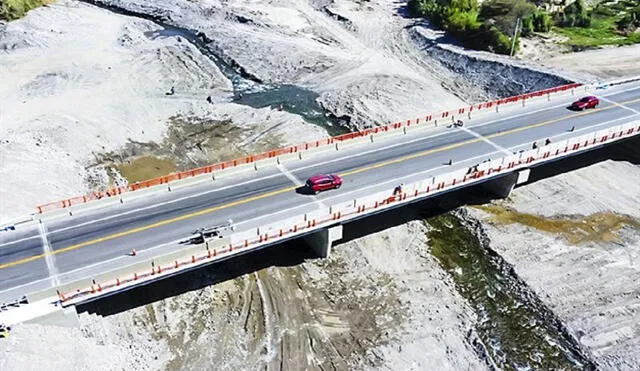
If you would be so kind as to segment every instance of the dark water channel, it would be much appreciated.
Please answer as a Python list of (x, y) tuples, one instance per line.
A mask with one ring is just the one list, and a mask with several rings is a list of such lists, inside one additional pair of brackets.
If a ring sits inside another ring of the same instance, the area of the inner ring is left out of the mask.
[(233, 102), (255, 108), (269, 107), (273, 109), (278, 109), (301, 116), (307, 122), (320, 126), (327, 130), (330, 135), (344, 134), (350, 130), (347, 128), (348, 118), (336, 118), (323, 108), (317, 101), (319, 94), (313, 91), (297, 85), (285, 84), (281, 85), (264, 83), (256, 77), (251, 75), (238, 66), (233, 66), (223, 60), (213, 52), (206, 43), (207, 39), (203, 34), (197, 35), (190, 31), (157, 22), (164, 29), (157, 31), (147, 32), (146, 36), (152, 39), (158, 37), (181, 37), (196, 46), (201, 52), (212, 60), (226, 77), (232, 82), (233, 90)]
[(478, 319), (476, 329), (492, 361), (498, 368), (510, 370), (594, 370), (595, 366), (583, 353), (579, 346), (569, 334), (560, 321), (540, 300), (536, 295), (515, 273), (512, 268), (497, 254), (488, 248), (488, 240), (484, 240), (475, 233), (479, 225), (471, 226), (453, 212), (425, 219), (430, 228), (429, 237), (432, 253), (438, 260), (442, 267), (452, 275), (458, 290), (476, 312)]

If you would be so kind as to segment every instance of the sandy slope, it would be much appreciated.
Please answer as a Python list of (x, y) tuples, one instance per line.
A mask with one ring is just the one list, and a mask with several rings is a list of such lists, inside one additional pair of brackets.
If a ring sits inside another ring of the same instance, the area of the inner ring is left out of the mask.
[(612, 79), (628, 76), (636, 76), (640, 75), (640, 45), (634, 45), (622, 47), (611, 47), (575, 53), (565, 54), (552, 56), (541, 61), (543, 65), (563, 71), (582, 72), (591, 74), (603, 79)]
[[(204, 280), (205, 287), (188, 287), (181, 294), (107, 318), (83, 317), (82, 331), (68, 332), (52, 357), (77, 357), (77, 369), (101, 368), (110, 352), (122, 352), (113, 368), (200, 368), (213, 365), (221, 369), (264, 368), (299, 369), (301, 364), (311, 369), (325, 368), (430, 369), (481, 369), (485, 367), (470, 347), (476, 317), (428, 251), (423, 225), (411, 223), (343, 244), (327, 262), (270, 262), (274, 254), (254, 256), (260, 263), (243, 262), (229, 278), (220, 284), (210, 277), (221, 273), (212, 270), (184, 280), (185, 285)], [(116, 149), (128, 140), (158, 140), (164, 133), (167, 117), (179, 112), (211, 117), (231, 117), (246, 129), (248, 139), (273, 127), (283, 133), (300, 133), (286, 137), (294, 141), (324, 134), (315, 127), (303, 126), (301, 118), (267, 109), (254, 110), (228, 103), (231, 84), (212, 63), (191, 45), (173, 35), (156, 36), (160, 26), (69, 1), (30, 13), (26, 19), (11, 24), (0, 40), (0, 82), (0, 100), (8, 103), (1, 111), (0, 175), (11, 180), (0, 186), (2, 216), (25, 213), (36, 203), (86, 190), (84, 166), (94, 152)], [(357, 126), (408, 117), (463, 103), (446, 89), (456, 86), (461, 97), (482, 97), (482, 86), (497, 65), (484, 61), (481, 52), (472, 58), (447, 52), (435, 55), (461, 75), (472, 74), (477, 88), (433, 60), (405, 29), (413, 21), (394, 16), (398, 2), (377, 0), (368, 2), (307, 0), (251, 1), (154, 1), (108, 0), (132, 10), (143, 10), (189, 28), (203, 30), (223, 57), (236, 61), (250, 74), (266, 82), (300, 83), (322, 93), (320, 101), (337, 116), (347, 114)], [(497, 248), (537, 292), (547, 294), (545, 302), (557, 309), (572, 331), (586, 331), (582, 339), (606, 365), (624, 365), (620, 355), (634, 346), (634, 299), (622, 289), (637, 280), (635, 268), (622, 258), (625, 249), (598, 251), (594, 263), (552, 237), (548, 238), (512, 226), (504, 231), (523, 234), (523, 247), (513, 248), (513, 235), (489, 229)], [(585, 196), (598, 191), (578, 177), (517, 191), (518, 207), (533, 212), (542, 210), (542, 197), (558, 197), (558, 205), (571, 204), (575, 213), (607, 207), (625, 210), (638, 207), (621, 197), (614, 202)], [(8, 350), (18, 366), (46, 364), (47, 359), (29, 358), (32, 349), (60, 340), (52, 329), (26, 326), (17, 330)], [(612, 284), (601, 297), (608, 298), (589, 308), (582, 293), (597, 289), (597, 283), (584, 277), (605, 263), (611, 271), (600, 271)], [(606, 182), (614, 174), (629, 174), (622, 191), (635, 185), (636, 167), (615, 168), (590, 174)], [(520, 70), (497, 58), (504, 74), (516, 72), (498, 83), (517, 80)], [(539, 75), (527, 75), (515, 87), (540, 83)], [(141, 341), (149, 345), (137, 353), (125, 351), (130, 344)], [(78, 346), (96, 355), (95, 359), (77, 356)], [(605, 301), (613, 301), (612, 313), (600, 316)], [(169, 98), (163, 93), (174, 85), (178, 94)], [(218, 103), (208, 106), (203, 98), (211, 94)], [(49, 363), (48, 369), (67, 369), (65, 364)], [(287, 256), (299, 254), (304, 246), (295, 246)], [(567, 260), (576, 268), (566, 277)], [(171, 358), (155, 357), (167, 349)], [(328, 13), (340, 14), (342, 21), (331, 18)], [(615, 313), (625, 320), (611, 323)], [(580, 288), (567, 295), (569, 285)], [(27, 339), (40, 337), (42, 341), (35, 344)], [(582, 202), (574, 202), (579, 190)], [(553, 283), (566, 280), (566, 287)]]
[[(611, 242), (595, 241), (572, 246), (562, 236), (545, 233), (519, 224), (506, 225), (487, 223), (485, 227), (491, 240), (491, 247), (516, 268), (516, 272), (561, 319), (575, 338), (590, 350), (596, 363), (604, 370), (637, 370), (640, 366), (640, 294), (637, 283), (640, 277), (640, 235), (637, 229), (628, 226), (619, 232), (619, 238)], [(640, 221), (640, 188), (637, 184), (640, 174), (635, 140), (626, 147), (626, 155), (619, 161), (609, 160), (537, 182), (515, 190), (507, 205), (521, 212), (560, 218), (587, 216), (599, 212), (625, 213)], [(474, 215), (490, 221), (489, 215), (474, 210)]]
[[(0, 111), (0, 176), (11, 181), (0, 184), (0, 220), (5, 220), (31, 213), (38, 204), (88, 192), (87, 177), (105, 179), (105, 174), (88, 174), (84, 168), (94, 159), (92, 154), (115, 150), (129, 141), (159, 141), (164, 135), (169, 117), (178, 114), (191, 115), (213, 119), (232, 118), (233, 122), (246, 130), (247, 142), (255, 140), (254, 134), (270, 131), (281, 135), (284, 142), (297, 142), (326, 135), (321, 128), (305, 124), (300, 117), (266, 109), (259, 110), (228, 103), (232, 96), (231, 83), (212, 61), (191, 44), (149, 21), (119, 15), (88, 5), (64, 1), (32, 12), (24, 19), (8, 24), (4, 33), (0, 35)], [(172, 96), (164, 95), (173, 85), (177, 94)], [(205, 99), (210, 94), (216, 105), (209, 105)]]

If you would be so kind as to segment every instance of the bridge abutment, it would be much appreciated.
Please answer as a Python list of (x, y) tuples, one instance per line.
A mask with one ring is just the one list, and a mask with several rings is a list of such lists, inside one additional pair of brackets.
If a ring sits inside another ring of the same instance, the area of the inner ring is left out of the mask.
[(519, 171), (511, 173), (505, 176), (498, 179), (486, 182), (483, 186), (485, 188), (494, 195), (499, 198), (507, 198), (515, 186), (521, 184), (525, 183), (529, 180), (530, 169), (524, 169)]
[(340, 240), (343, 236), (343, 225), (338, 225), (326, 229), (322, 229), (304, 237), (305, 242), (315, 251), (320, 258), (326, 258), (330, 255), (333, 242)]

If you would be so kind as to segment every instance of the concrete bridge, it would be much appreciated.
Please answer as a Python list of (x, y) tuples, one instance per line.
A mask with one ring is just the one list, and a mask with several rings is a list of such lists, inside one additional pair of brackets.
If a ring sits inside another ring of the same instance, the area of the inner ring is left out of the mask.
[[(113, 189), (108, 192), (79, 196), (39, 206), (35, 213), (7, 226), (0, 234), (0, 303), (14, 303), (0, 310), (0, 323), (11, 324), (52, 316), (75, 312), (72, 306), (85, 303), (292, 239), (304, 238), (320, 257), (329, 256), (333, 242), (342, 239), (343, 226), (356, 220), (479, 184), (498, 197), (506, 197), (515, 185), (526, 182), (532, 168), (637, 136), (640, 132), (640, 79), (630, 79), (597, 86), (575, 84), (425, 116), (338, 137), (324, 139)], [(304, 180), (316, 173), (340, 174), (345, 182), (340, 189), (313, 195), (304, 191)], [(595, 109), (580, 111), (568, 110), (569, 103), (585, 95), (597, 95), (601, 104)], [(400, 193), (393, 191), (401, 183)], [(455, 125), (461, 119), (464, 126)]]

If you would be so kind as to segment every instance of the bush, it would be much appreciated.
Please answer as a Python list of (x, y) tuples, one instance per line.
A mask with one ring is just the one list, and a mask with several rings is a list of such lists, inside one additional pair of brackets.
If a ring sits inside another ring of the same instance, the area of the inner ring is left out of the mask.
[(640, 25), (640, 20), (638, 16), (639, 13), (633, 12), (626, 15), (616, 22), (616, 29), (623, 31), (629, 31), (634, 32)]
[(4, 0), (0, 2), (0, 19), (4, 19), (8, 21), (18, 19), (24, 17), (29, 10), (36, 8), (43, 5), (47, 0)]
[(431, 21), (434, 25), (442, 28), (457, 38), (467, 47), (482, 50), (487, 50), (498, 53), (506, 54), (510, 53), (511, 41), (504, 31), (509, 29), (512, 33), (516, 18), (529, 15), (535, 11), (535, 7), (524, 0), (489, 0), (479, 11), (477, 0), (409, 0), (408, 5), (409, 10), (412, 15), (425, 17)]
[(591, 25), (591, 14), (588, 14), (583, 0), (576, 0), (575, 2), (565, 7), (564, 11), (557, 14), (556, 22), (561, 26), (566, 27), (581, 27), (586, 28)]
[(529, 18), (536, 10), (536, 6), (525, 0), (489, 0), (483, 3), (483, 4), (478, 18), (485, 23), (490, 22), (502, 32), (510, 35), (514, 33), (517, 18), (524, 19)]
[(446, 20), (446, 30), (452, 33), (457, 36), (464, 36), (468, 33), (476, 32), (480, 26), (477, 20), (477, 13), (473, 12), (453, 12), (448, 14)]
[(533, 30), (536, 32), (550, 32), (552, 25), (551, 17), (547, 12), (543, 11), (536, 11), (532, 16)]

